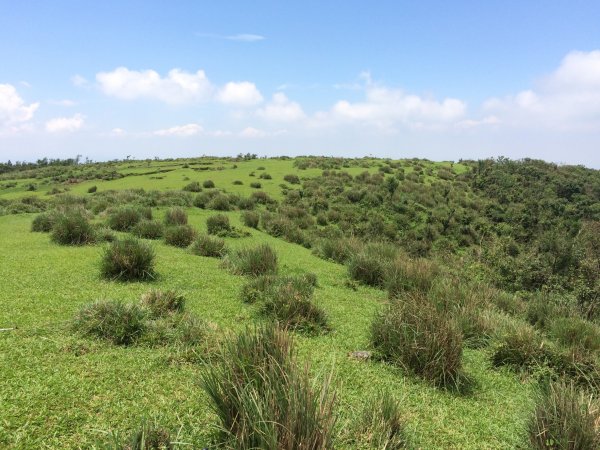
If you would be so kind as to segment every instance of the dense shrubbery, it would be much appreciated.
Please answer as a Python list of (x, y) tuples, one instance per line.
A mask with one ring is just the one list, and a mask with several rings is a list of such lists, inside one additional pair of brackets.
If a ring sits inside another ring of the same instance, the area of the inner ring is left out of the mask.
[(166, 211), (164, 219), (166, 225), (168, 226), (187, 225), (188, 220), (187, 213), (181, 208), (172, 208)]
[(260, 217), (258, 213), (253, 211), (243, 211), (241, 215), (241, 219), (245, 226), (252, 228), (258, 228)]

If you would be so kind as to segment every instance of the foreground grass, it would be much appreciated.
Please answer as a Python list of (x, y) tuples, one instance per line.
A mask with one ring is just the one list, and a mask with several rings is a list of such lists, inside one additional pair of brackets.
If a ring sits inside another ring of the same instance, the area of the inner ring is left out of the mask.
[[(217, 325), (223, 332), (234, 331), (260, 320), (256, 310), (239, 300), (239, 290), (245, 279), (220, 268), (218, 259), (195, 256), (190, 252), (155, 242), (158, 280), (150, 282), (128, 284), (101, 280), (98, 269), (103, 246), (63, 247), (51, 243), (47, 235), (28, 232), (33, 215), (0, 216), (0, 306), (0, 328), (15, 328), (0, 332), (0, 448), (92, 448), (110, 432), (125, 433), (138, 427), (145, 418), (178, 432), (178, 440), (199, 447), (208, 445), (215, 432), (215, 421), (199, 383), (202, 364), (183, 362), (170, 348), (122, 347), (75, 337), (67, 324), (81, 305), (100, 299), (134, 301), (150, 288), (177, 289), (187, 297), (186, 309)], [(490, 370), (485, 350), (465, 350), (464, 371), (475, 380), (473, 393), (463, 397), (434, 387), (376, 361), (360, 362), (347, 358), (348, 351), (368, 349), (370, 320), (387, 296), (383, 291), (359, 286), (357, 291), (346, 288), (346, 268), (311, 256), (310, 251), (251, 229), (252, 237), (225, 240), (231, 249), (267, 242), (277, 251), (281, 274), (317, 273), (319, 284), (314, 297), (328, 314), (333, 332), (318, 337), (296, 337), (300, 358), (310, 360), (315, 376), (324, 376), (334, 367), (339, 394), (338, 448), (356, 448), (351, 431), (367, 400), (386, 388), (399, 399), (405, 413), (406, 433), (413, 448), (521, 448), (527, 446), (526, 427), (528, 415), (533, 409), (532, 386), (506, 371)], [(202, 233), (209, 211), (189, 210), (189, 223)], [(228, 214), (233, 225), (241, 227), (237, 212)]]

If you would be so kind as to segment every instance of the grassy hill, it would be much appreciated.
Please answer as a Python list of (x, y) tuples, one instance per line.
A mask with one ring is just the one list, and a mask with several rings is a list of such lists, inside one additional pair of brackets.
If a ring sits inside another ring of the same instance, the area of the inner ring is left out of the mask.
[[(222, 424), (202, 381), (207, 373), (225, 363), (225, 343), (274, 320), (287, 327), (298, 355), (299, 374), (307, 363), (310, 382), (320, 386), (331, 376), (334, 421), (331, 445), (336, 448), (376, 448), (385, 446), (373, 436), (389, 433), (389, 426), (364, 425), (365, 409), (381, 395), (392, 397), (399, 412), (403, 445), (412, 448), (530, 448), (536, 408), (549, 396), (542, 387), (562, 383), (593, 397), (598, 393), (600, 337), (598, 324), (600, 173), (579, 167), (560, 167), (538, 161), (435, 162), (412, 160), (306, 158), (289, 159), (211, 158), (35, 166), (5, 168), (0, 176), (0, 355), (0, 445), (9, 448), (84, 448), (110, 446), (119, 448), (137, 429), (159, 427), (184, 449), (236, 444), (218, 427)], [(196, 255), (192, 246), (171, 246), (163, 239), (140, 239), (156, 254), (152, 278), (140, 281), (122, 281), (101, 275), (101, 263), (109, 247), (140, 230), (134, 226), (150, 213), (161, 233), (179, 232), (163, 224), (173, 208), (182, 208), (195, 235), (206, 236), (208, 219), (222, 213), (234, 229), (220, 234), (228, 251), (219, 258)], [(180, 323), (173, 314), (156, 319), (143, 308), (143, 333), (124, 346), (84, 332), (73, 323), (85, 305), (102, 300), (137, 304), (149, 290), (175, 291), (185, 298), (185, 309), (202, 338), (191, 341), (178, 337)], [(266, 243), (277, 255), (277, 278), (265, 279), (275, 287), (256, 290), (264, 299), (250, 304), (241, 297), (256, 278), (236, 272), (237, 251), (254, 248)], [(305, 300), (325, 314), (327, 326), (296, 326), (300, 309), (283, 316), (277, 302), (287, 290), (293, 290), (289, 302)], [(459, 353), (451, 380), (428, 377), (414, 358), (439, 366), (439, 354), (453, 344)], [(71, 217), (90, 225), (92, 235), (83, 245), (60, 245), (57, 230)], [(394, 333), (410, 321), (402, 307), (418, 301), (416, 327), (424, 322), (434, 324), (404, 341)], [(307, 295), (290, 280), (316, 277), (316, 288)], [(373, 337), (384, 328), (376, 317), (394, 320), (384, 343)], [(43, 213), (50, 233), (32, 232), (32, 220)], [(131, 228), (115, 226), (119, 213), (131, 215)], [(254, 211), (260, 220), (254, 229), (243, 216)], [(445, 328), (458, 343), (438, 339)], [(352, 357), (355, 351), (370, 351), (367, 359)], [(412, 338), (417, 345), (412, 355), (406, 353)]]

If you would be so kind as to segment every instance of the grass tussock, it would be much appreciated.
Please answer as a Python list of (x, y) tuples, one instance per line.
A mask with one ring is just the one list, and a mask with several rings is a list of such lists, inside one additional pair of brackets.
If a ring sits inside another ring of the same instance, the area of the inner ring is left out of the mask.
[(199, 256), (219, 258), (223, 257), (227, 252), (227, 247), (224, 240), (220, 238), (215, 236), (202, 234), (195, 240), (191, 248), (191, 252)]
[(297, 362), (291, 339), (287, 333), (272, 325), (252, 330), (248, 330), (225, 342), (218, 362), (210, 367), (202, 376), (202, 385), (210, 399), (212, 408), (218, 417), (225, 447), (243, 449), (258, 448), (267, 450), (318, 449), (333, 448), (334, 429), (336, 418), (334, 410), (335, 400), (329, 378), (320, 387), (309, 378), (308, 368), (301, 369)]
[(31, 232), (49, 232), (51, 231), (56, 219), (56, 214), (47, 212), (43, 213), (37, 215), (33, 220), (31, 226)]
[(261, 244), (255, 247), (246, 247), (230, 253), (224, 261), (224, 265), (234, 274), (242, 275), (257, 276), (276, 273), (278, 269), (278, 260), (277, 255), (271, 246), (267, 244)]
[(152, 247), (148, 244), (135, 238), (130, 237), (113, 242), (105, 251), (101, 263), (101, 275), (105, 278), (113, 280), (126, 281), (144, 281), (154, 279), (156, 275), (154, 267), (155, 252)]
[(260, 217), (258, 213), (254, 211), (243, 211), (241, 215), (241, 219), (243, 224), (248, 227), (252, 228), (257, 229), (259, 225)]
[(141, 297), (140, 303), (149, 310), (153, 317), (162, 317), (172, 313), (176, 313), (183, 312), (185, 305), (185, 297), (177, 291), (171, 290), (161, 291), (163, 290), (150, 290)]
[(597, 400), (571, 383), (562, 381), (548, 383), (542, 390), (538, 397), (534, 412), (529, 422), (528, 428), (530, 443), (534, 449), (542, 450), (565, 449), (595, 449), (600, 448), (600, 405)]
[(177, 247), (183, 248), (187, 248), (193, 242), (196, 237), (197, 233), (191, 226), (187, 225), (177, 225), (173, 226), (167, 227), (164, 233), (164, 237), (166, 244)]
[(140, 238), (156, 240), (162, 238), (164, 234), (164, 225), (160, 221), (156, 220), (150, 220), (144, 219), (134, 226), (132, 231), (134, 235)]
[(72, 211), (64, 214), (58, 215), (52, 227), (51, 236), (52, 241), (61, 245), (83, 245), (93, 243), (96, 237), (94, 228), (89, 222), (82, 212), (78, 211)]
[(176, 226), (187, 225), (188, 221), (188, 216), (184, 209), (177, 207), (168, 209), (165, 213), (164, 219), (165, 225), (170, 226)]
[(218, 214), (207, 218), (206, 222), (207, 226), (207, 230), (208, 234), (214, 235), (223, 236), (227, 235), (232, 229), (228, 216), (222, 214)]
[(394, 450), (403, 449), (407, 447), (404, 430), (404, 423), (400, 404), (393, 396), (390, 392), (383, 392), (378, 395), (367, 403), (357, 426), (358, 441), (365, 444), (370, 448), (377, 449)]
[(376, 316), (371, 327), (371, 337), (373, 345), (381, 358), (390, 363), (401, 367), (438, 385), (447, 386), (457, 386), (462, 376), (462, 353), (463, 339), (461, 331), (454, 320), (438, 311), (427, 298), (420, 294), (406, 294), (402, 299), (392, 303)]
[(396, 297), (405, 292), (414, 292), (416, 291), (426, 293), (430, 290), (434, 282), (440, 271), (439, 267), (435, 262), (422, 258), (412, 259), (397, 257), (389, 267), (386, 276), (386, 285), (390, 299)]
[(116, 231), (129, 231), (144, 218), (149, 220), (153, 217), (150, 209), (144, 209), (131, 206), (122, 206), (112, 211), (108, 217), (107, 223), (110, 228)]

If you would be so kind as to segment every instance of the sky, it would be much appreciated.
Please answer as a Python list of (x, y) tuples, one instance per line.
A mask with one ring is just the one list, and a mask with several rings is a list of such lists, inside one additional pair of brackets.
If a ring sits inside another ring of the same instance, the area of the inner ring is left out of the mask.
[(441, 161), (492, 157), (530, 158), (600, 168), (600, 6), (598, 1), (379, 1), (173, 1), (0, 1), (0, 161), (81, 157), (97, 160), (255, 153), (262, 156), (289, 155), (375, 156), (395, 158), (418, 157)]

